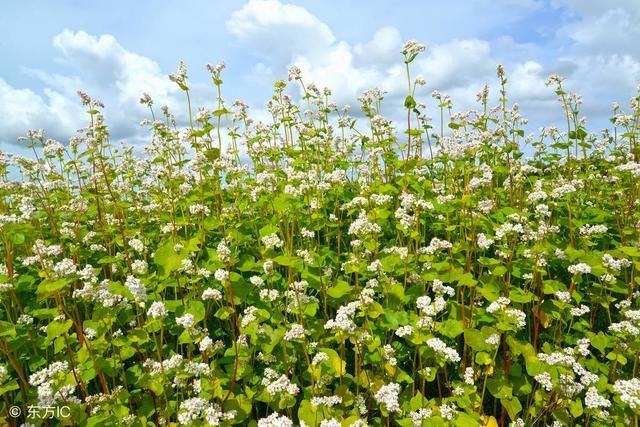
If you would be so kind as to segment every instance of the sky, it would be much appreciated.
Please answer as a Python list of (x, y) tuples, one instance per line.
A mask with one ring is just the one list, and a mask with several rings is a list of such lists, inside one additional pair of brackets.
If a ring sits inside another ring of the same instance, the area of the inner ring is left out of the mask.
[(357, 95), (376, 86), (388, 91), (382, 111), (392, 118), (400, 116), (407, 88), (400, 46), (411, 38), (428, 46), (412, 65), (412, 75), (426, 78), (427, 84), (417, 90), (417, 101), (428, 104), (427, 114), (437, 114), (431, 92), (437, 90), (450, 95), (458, 112), (474, 108), (475, 94), (488, 82), (493, 102), (498, 100), (495, 66), (503, 63), (507, 73), (509, 102), (518, 102), (525, 117), (531, 119), (527, 131), (537, 132), (541, 126), (562, 125), (563, 112), (552, 89), (543, 84), (549, 74), (562, 74), (567, 90), (583, 95), (582, 111), (592, 132), (607, 127), (613, 101), (626, 108), (640, 81), (640, 0), (470, 0), (424, 1), (342, 0), (154, 1), (23, 0), (3, 3), (0, 26), (0, 150), (26, 155), (27, 151), (15, 139), (29, 130), (44, 128), (47, 136), (64, 142), (88, 121), (75, 91), (82, 90), (104, 103), (112, 140), (142, 146), (149, 140), (148, 130), (139, 125), (150, 113), (137, 102), (144, 91), (149, 93), (157, 106), (165, 104), (181, 118), (186, 108), (184, 93), (166, 77), (176, 70), (179, 60), (187, 64), (194, 106), (214, 106), (216, 93), (204, 64), (225, 62), (223, 96), (228, 105), (238, 98), (248, 103), (255, 119), (266, 119), (264, 103), (270, 96), (275, 80), (286, 79), (288, 66), (296, 63), (303, 71), (303, 79), (331, 88), (338, 105), (350, 104), (357, 113)]

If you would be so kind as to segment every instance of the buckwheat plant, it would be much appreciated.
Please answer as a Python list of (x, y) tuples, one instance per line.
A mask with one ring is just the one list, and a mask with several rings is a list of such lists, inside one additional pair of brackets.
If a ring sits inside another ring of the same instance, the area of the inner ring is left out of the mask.
[[(424, 77), (411, 77), (411, 63), (427, 48), (412, 40), (402, 47), (407, 80), (406, 126), (382, 115), (386, 92), (374, 87), (359, 97), (361, 114), (331, 101), (331, 91), (308, 82), (298, 67), (291, 67), (287, 80), (278, 80), (266, 105), (271, 118), (254, 122), (244, 101), (225, 103), (222, 96), (224, 64), (207, 66), (216, 90), (215, 109), (192, 109), (187, 67), (182, 62), (169, 78), (184, 92), (186, 126), (164, 105), (158, 109), (149, 93), (139, 99), (149, 109), (148, 142), (141, 154), (112, 143), (102, 103), (80, 92), (88, 124), (65, 144), (48, 138), (44, 130), (31, 130), (19, 141), (32, 151), (31, 157), (0, 153), (0, 397), (0, 424), (111, 426), (219, 425), (288, 426), (637, 426), (640, 413), (640, 275), (640, 93), (635, 93), (628, 110), (616, 104), (608, 131), (589, 132), (579, 110), (581, 101), (560, 76), (549, 76), (548, 83), (558, 96), (567, 129), (546, 128), (527, 134), (527, 122), (508, 98), (507, 70), (497, 66), (498, 89), (479, 88), (477, 108), (457, 113), (450, 97), (437, 91), (428, 99), (415, 99)], [(68, 406), (71, 417), (25, 418), (32, 406)]]

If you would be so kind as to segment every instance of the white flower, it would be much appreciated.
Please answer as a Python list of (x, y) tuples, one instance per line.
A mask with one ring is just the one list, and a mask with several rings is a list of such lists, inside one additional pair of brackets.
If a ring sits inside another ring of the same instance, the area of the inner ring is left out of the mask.
[(509, 298), (503, 297), (499, 297), (496, 301), (492, 302), (487, 308), (486, 310), (487, 312), (492, 314), (497, 312), (507, 307), (510, 303), (511, 302)]
[(474, 383), (474, 370), (472, 367), (468, 367), (465, 369), (464, 376), (464, 380), (465, 384), (469, 385), (473, 385)]
[(584, 399), (586, 408), (593, 409), (607, 407), (611, 407), (611, 403), (609, 400), (598, 394), (596, 387), (591, 386), (587, 391)]
[(599, 224), (593, 225), (585, 224), (584, 226), (580, 227), (579, 232), (581, 235), (590, 236), (596, 234), (602, 234), (607, 232), (609, 228), (605, 225)]
[(457, 406), (453, 403), (449, 403), (451, 404), (444, 403), (440, 408), (440, 412), (442, 417), (447, 420), (452, 420), (457, 414)]
[(135, 238), (130, 240), (129, 241), (128, 243), (130, 247), (132, 247), (135, 251), (139, 252), (143, 252), (145, 248), (144, 244), (143, 243), (140, 239)]
[(175, 319), (177, 324), (181, 326), (186, 329), (192, 329), (195, 323), (195, 317), (191, 314), (187, 313), (182, 316)]
[(569, 292), (561, 291), (556, 291), (554, 294), (556, 298), (560, 301), (564, 303), (568, 303), (571, 299), (571, 295)]
[(606, 267), (617, 273), (621, 271), (622, 268), (628, 267), (632, 264), (628, 259), (624, 258), (617, 260), (609, 254), (605, 253), (602, 258), (603, 264)]
[(573, 316), (578, 317), (590, 312), (590, 308), (583, 304), (579, 306), (581, 307), (571, 308), (570, 313)]
[(387, 344), (383, 347), (384, 353), (384, 359), (388, 361), (391, 366), (396, 366), (397, 364), (397, 359), (393, 356), (395, 356), (395, 350), (388, 344)]
[(272, 413), (271, 415), (265, 418), (258, 419), (258, 427), (293, 427), (293, 423), (292, 420), (283, 415), (279, 415), (278, 413)]
[(180, 404), (178, 416), (178, 422), (182, 425), (186, 425), (200, 420), (204, 415), (207, 425), (216, 426), (220, 425), (222, 420), (232, 420), (236, 415), (235, 411), (223, 412), (219, 405), (216, 403), (211, 403), (206, 399), (198, 397), (194, 397), (183, 401)]
[(148, 267), (147, 262), (143, 260), (136, 260), (131, 263), (131, 265), (132, 271), (137, 274), (143, 275), (147, 273)]
[(426, 50), (426, 46), (417, 42), (416, 40), (411, 39), (404, 43), (401, 50), (401, 53), (409, 58), (410, 58)]
[(500, 342), (500, 335), (498, 334), (492, 334), (492, 335), (488, 337), (485, 341), (486, 344), (495, 346), (499, 344)]
[(305, 330), (303, 326), (299, 324), (293, 323), (295, 324), (292, 324), (289, 330), (285, 333), (284, 340), (287, 341), (295, 340), (299, 339), (303, 339), (305, 335)]
[(292, 383), (286, 375), (279, 375), (277, 372), (270, 368), (266, 368), (262, 379), (261, 384), (266, 387), (267, 392), (272, 396), (274, 396), (280, 393), (287, 393), (291, 395), (295, 395), (299, 393), (300, 389), (296, 384)]
[(229, 278), (229, 274), (226, 270), (222, 269), (217, 269), (214, 274), (215, 279), (221, 282), (225, 281)]
[(482, 249), (488, 249), (494, 242), (494, 240), (487, 237), (483, 233), (479, 233), (477, 236), (477, 246)]
[(329, 356), (324, 352), (317, 352), (319, 353), (315, 354), (312, 360), (312, 366), (316, 366), (321, 363), (325, 361), (329, 360)]
[(257, 320), (256, 314), (258, 310), (256, 307), (252, 306), (247, 306), (244, 311), (243, 316), (241, 323), (241, 325), (243, 328), (247, 326), (252, 322), (256, 320)]
[(341, 404), (343, 400), (342, 397), (334, 395), (335, 396), (314, 396), (311, 401), (311, 404), (315, 407), (322, 405), (330, 407), (335, 406)]
[(325, 323), (324, 328), (330, 330), (338, 329), (348, 333), (355, 333), (356, 325), (353, 320), (355, 313), (357, 309), (360, 305), (360, 301), (354, 301), (346, 305), (340, 306), (337, 311), (335, 319), (331, 319)]
[(34, 320), (33, 317), (27, 314), (21, 314), (15, 323), (23, 325), (28, 325), (33, 324)]
[(125, 281), (125, 285), (130, 292), (133, 296), (135, 301), (138, 303), (143, 303), (147, 301), (146, 289), (144, 285), (141, 280), (133, 276), (129, 275)]
[(222, 239), (217, 246), (216, 251), (219, 260), (224, 263), (226, 264), (230, 262), (231, 260), (231, 252), (229, 248), (225, 239)]
[(278, 298), (279, 294), (278, 290), (274, 289), (261, 289), (259, 294), (261, 299), (265, 301), (268, 301), (272, 302), (274, 301)]
[(195, 215), (203, 213), (205, 217), (206, 216), (210, 215), (210, 208), (201, 204), (193, 204), (188, 207), (190, 214)]
[(359, 237), (372, 234), (377, 234), (381, 232), (382, 228), (377, 224), (369, 221), (364, 210), (361, 210), (358, 217), (350, 226), (348, 232), (349, 235), (355, 235)]
[(77, 268), (72, 259), (66, 258), (53, 265), (53, 271), (56, 277), (62, 278), (70, 275), (76, 273)]
[(590, 339), (585, 337), (586, 338), (582, 338), (577, 341), (577, 350), (579, 354), (586, 357), (590, 354), (589, 345), (590, 347)]
[(147, 312), (147, 316), (154, 319), (158, 319), (166, 317), (168, 314), (168, 312), (163, 302), (159, 301), (156, 301), (152, 303)]
[(219, 290), (211, 288), (207, 288), (202, 292), (201, 299), (204, 300), (218, 300), (222, 299), (222, 294)]
[(614, 392), (619, 396), (620, 400), (628, 405), (631, 409), (635, 409), (640, 406), (640, 400), (639, 396), (640, 392), (640, 380), (637, 378), (633, 378), (630, 380), (618, 380), (614, 382), (613, 388)]
[(271, 260), (266, 260), (263, 264), (263, 270), (265, 273), (266, 274), (271, 274), (273, 271), (273, 261)]
[(591, 267), (588, 265), (584, 263), (579, 263), (569, 266), (568, 269), (569, 273), (574, 274), (572, 275), (581, 274), (587, 274), (591, 273)]
[(214, 343), (212, 339), (210, 337), (206, 336), (199, 343), (199, 351), (203, 353), (212, 350), (214, 347)]
[(279, 237), (276, 233), (272, 233), (272, 234), (265, 236), (262, 238), (262, 242), (265, 246), (267, 249), (274, 248), (281, 248), (284, 244), (284, 243)]
[(395, 334), (400, 337), (402, 337), (410, 335), (413, 333), (413, 329), (412, 326), (408, 325), (398, 328), (395, 332)]
[(632, 324), (630, 321), (624, 320), (624, 321), (613, 323), (609, 326), (608, 331), (619, 334), (627, 334), (632, 336), (636, 336), (640, 335), (640, 329)]
[(411, 419), (414, 427), (420, 427), (423, 425), (423, 421), (432, 417), (432, 410), (428, 408), (420, 408), (419, 410), (413, 411), (408, 414)]
[(508, 309), (504, 311), (505, 315), (515, 321), (516, 326), (519, 328), (524, 328), (526, 325), (526, 315), (522, 310), (514, 309)]
[(377, 401), (385, 407), (388, 412), (399, 412), (400, 410), (398, 399), (400, 391), (400, 385), (396, 383), (390, 383), (383, 386), (376, 392), (374, 396)]
[(8, 376), (8, 372), (7, 368), (3, 365), (0, 365), (0, 385), (4, 383)]
[(263, 285), (264, 285), (264, 281), (261, 277), (257, 276), (251, 276), (249, 280), (252, 285), (259, 287)]
[(548, 372), (544, 372), (533, 377), (546, 391), (550, 392), (553, 388), (553, 383), (552, 383), (550, 374)]
[(438, 354), (444, 357), (444, 359), (453, 362), (459, 362), (461, 359), (459, 355), (456, 350), (448, 347), (443, 341), (438, 338), (432, 338), (427, 340), (426, 344)]

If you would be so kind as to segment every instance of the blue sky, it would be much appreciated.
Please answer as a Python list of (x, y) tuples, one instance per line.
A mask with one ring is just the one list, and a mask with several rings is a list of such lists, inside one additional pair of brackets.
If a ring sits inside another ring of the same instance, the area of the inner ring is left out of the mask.
[(504, 64), (510, 79), (510, 100), (519, 103), (534, 132), (541, 126), (561, 124), (561, 111), (552, 90), (543, 85), (548, 74), (559, 73), (567, 77), (567, 88), (584, 96), (583, 110), (595, 132), (607, 125), (612, 101), (627, 105), (640, 80), (640, 0), (545, 0), (351, 1), (250, 0), (217, 2), (200, 0), (170, 1), (36, 1), (4, 2), (0, 23), (0, 150), (24, 152), (15, 141), (30, 128), (45, 128), (49, 136), (64, 141), (86, 122), (75, 92), (80, 88), (104, 102), (113, 140), (142, 145), (148, 136), (138, 123), (148, 115), (137, 101), (143, 90), (150, 93), (157, 105), (166, 104), (177, 111), (185, 108), (183, 96), (167, 78), (181, 59), (187, 64), (196, 105), (212, 105), (215, 99), (204, 65), (225, 61), (223, 97), (229, 103), (238, 98), (248, 102), (257, 120), (265, 117), (264, 103), (269, 97), (274, 79), (285, 78), (289, 64), (300, 64), (307, 79), (332, 88), (337, 102), (356, 106), (355, 98), (364, 90), (377, 86), (389, 91), (386, 112), (394, 117), (406, 92), (399, 46), (411, 37), (429, 46), (413, 65), (415, 75), (420, 74), (428, 81), (419, 94), (419, 101), (431, 102), (430, 92), (437, 89), (452, 96), (456, 110), (472, 109), (475, 96), (485, 82), (495, 88), (495, 64)]

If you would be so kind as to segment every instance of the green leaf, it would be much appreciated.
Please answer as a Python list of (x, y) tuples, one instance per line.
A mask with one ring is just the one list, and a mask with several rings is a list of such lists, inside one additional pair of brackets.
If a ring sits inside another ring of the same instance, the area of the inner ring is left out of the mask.
[(165, 278), (181, 267), (182, 260), (186, 258), (186, 256), (182, 256), (174, 250), (175, 244), (170, 240), (169, 240), (159, 246), (153, 257), (156, 264), (159, 268), (159, 272), (161, 277)]
[(25, 238), (24, 234), (20, 233), (10, 234), (10, 240), (16, 245), (20, 245), (25, 242)]
[(38, 297), (42, 299), (52, 297), (61, 292), (68, 284), (67, 280), (63, 278), (55, 280), (49, 279), (43, 280), (38, 286), (37, 291)]
[(479, 420), (464, 412), (460, 411), (456, 417), (453, 424), (457, 427), (470, 427), (481, 426), (480, 422)]
[(489, 378), (487, 381), (487, 387), (490, 393), (495, 397), (501, 399), (508, 399), (512, 398), (512, 386), (508, 383), (504, 377), (500, 377), (496, 378)]
[(307, 400), (303, 400), (300, 404), (298, 411), (298, 416), (300, 420), (306, 422), (304, 423), (310, 427), (318, 427), (323, 418), (323, 417), (318, 415), (318, 411), (321, 407), (314, 406)]
[(1, 396), (6, 393), (11, 391), (18, 390), (20, 387), (16, 378), (13, 379), (1, 385), (0, 386), (0, 396)]
[(296, 261), (300, 261), (298, 260), (300, 259), (294, 256), (286, 255), (281, 255), (274, 258), (273, 261), (280, 265), (285, 266), (293, 266)]
[(10, 336), (12, 337), (16, 336), (16, 330), (14, 324), (4, 321), (0, 321), (0, 337)]
[(325, 363), (328, 363), (331, 367), (333, 371), (335, 376), (338, 377), (346, 373), (346, 362), (341, 359), (336, 351), (332, 349), (328, 348), (319, 348), (318, 351), (326, 353), (329, 357), (329, 360)]
[(344, 281), (338, 280), (335, 285), (327, 289), (327, 293), (331, 298), (339, 299), (350, 293), (353, 288), (350, 284)]
[(510, 398), (508, 399), (500, 399), (500, 402), (507, 412), (509, 416), (512, 420), (516, 420), (518, 413), (522, 410), (522, 406), (518, 398)]
[(586, 332), (589, 338), (593, 347), (600, 351), (600, 353), (605, 354), (607, 348), (611, 346), (611, 338), (601, 331), (596, 334), (590, 332)]
[(412, 96), (407, 96), (405, 99), (404, 103), (404, 107), (408, 109), (413, 109), (417, 105), (416, 102)]
[(475, 359), (476, 363), (483, 365), (491, 365), (493, 361), (492, 357), (486, 352), (482, 351), (477, 353), (476, 352)]
[(571, 414), (574, 418), (577, 418), (583, 415), (584, 411), (583, 410), (582, 401), (579, 399), (572, 399), (569, 405), (569, 410)]
[(458, 336), (463, 333), (463, 325), (461, 320), (449, 319), (438, 324), (437, 327), (438, 332), (450, 338), (454, 338)]
[(71, 327), (73, 323), (69, 318), (68, 320), (62, 321), (57, 320), (52, 322), (48, 324), (46, 328), (47, 338), (50, 341), (68, 332)]

